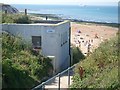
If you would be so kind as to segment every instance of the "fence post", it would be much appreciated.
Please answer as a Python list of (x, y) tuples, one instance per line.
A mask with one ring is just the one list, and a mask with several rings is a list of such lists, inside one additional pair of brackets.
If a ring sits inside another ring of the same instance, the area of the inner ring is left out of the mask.
[(68, 88), (70, 84), (70, 68), (68, 68)]
[(27, 9), (25, 9), (25, 15), (27, 15)]
[(58, 90), (60, 90), (60, 74), (61, 76), (60, 72), (58, 75), (59, 79), (58, 86)]

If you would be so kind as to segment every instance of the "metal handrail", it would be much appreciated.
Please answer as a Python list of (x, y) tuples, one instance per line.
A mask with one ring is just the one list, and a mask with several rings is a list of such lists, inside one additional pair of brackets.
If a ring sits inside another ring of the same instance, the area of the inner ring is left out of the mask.
[(59, 77), (59, 80), (58, 87), (59, 85), (58, 89), (60, 90), (60, 79), (61, 75), (68, 71), (68, 86), (70, 85), (70, 71), (69, 70), (75, 67), (76, 65), (76, 64), (63, 71), (59, 73), (51, 78), (44, 82), (41, 82), (43, 83), (33, 88), (32, 90), (40, 89), (41, 88), (43, 90), (44, 89), (44, 85), (50, 81), (56, 78), (57, 77)]

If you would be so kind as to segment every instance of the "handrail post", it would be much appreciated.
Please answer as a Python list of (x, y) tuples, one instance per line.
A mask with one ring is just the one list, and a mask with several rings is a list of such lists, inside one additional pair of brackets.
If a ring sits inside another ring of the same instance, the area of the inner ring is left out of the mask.
[(58, 90), (60, 90), (60, 74), (61, 76), (60, 72), (58, 75), (59, 79), (58, 86)]
[(68, 88), (70, 84), (70, 68), (68, 68)]
[(45, 83), (43, 81), (42, 86), (42, 90), (44, 90), (45, 86), (44, 85)]

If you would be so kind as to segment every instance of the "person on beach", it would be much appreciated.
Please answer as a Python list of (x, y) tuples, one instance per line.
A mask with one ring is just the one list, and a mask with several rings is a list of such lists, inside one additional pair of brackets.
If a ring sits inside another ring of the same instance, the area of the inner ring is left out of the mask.
[(88, 52), (88, 57), (90, 53), (90, 49), (91, 45), (92, 44), (88, 43), (88, 50), (87, 48)]
[(91, 43), (93, 43), (93, 39), (91, 39)]
[(90, 39), (89, 42), (90, 44)]
[(81, 33), (81, 31), (79, 30), (76, 32)]
[(80, 49), (81, 47), (81, 43), (79, 39), (78, 41)]
[(95, 38), (98, 38), (97, 32), (95, 35)]

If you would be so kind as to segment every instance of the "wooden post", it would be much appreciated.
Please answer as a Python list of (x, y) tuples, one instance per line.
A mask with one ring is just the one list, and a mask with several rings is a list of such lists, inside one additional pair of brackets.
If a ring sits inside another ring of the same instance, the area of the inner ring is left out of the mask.
[(46, 17), (46, 21), (48, 19), (47, 15)]
[(27, 9), (25, 9), (25, 15), (27, 15)]

